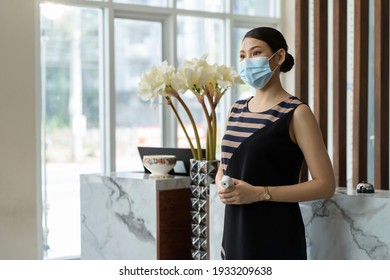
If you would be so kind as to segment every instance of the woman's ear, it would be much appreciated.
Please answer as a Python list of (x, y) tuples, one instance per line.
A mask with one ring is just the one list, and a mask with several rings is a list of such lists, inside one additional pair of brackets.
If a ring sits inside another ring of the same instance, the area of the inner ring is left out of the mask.
[(282, 65), (286, 58), (286, 53), (285, 48), (284, 50), (283, 48), (279, 50), (277, 55), (276, 56), (277, 63), (280, 65)]

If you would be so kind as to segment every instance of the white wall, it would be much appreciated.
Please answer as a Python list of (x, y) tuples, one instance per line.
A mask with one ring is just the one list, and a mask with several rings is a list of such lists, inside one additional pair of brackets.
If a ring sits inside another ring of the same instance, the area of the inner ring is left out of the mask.
[(35, 1), (9, 0), (1, 0), (0, 5), (0, 259), (34, 259), (41, 258), (39, 236), (38, 217), (40, 216), (37, 196), (38, 191), (37, 178), (37, 151), (36, 106), (35, 59), (36, 55), (35, 36)]

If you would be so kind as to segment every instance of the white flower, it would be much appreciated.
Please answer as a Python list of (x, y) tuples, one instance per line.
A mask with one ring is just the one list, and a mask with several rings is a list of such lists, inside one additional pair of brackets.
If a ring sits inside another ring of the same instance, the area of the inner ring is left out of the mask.
[(221, 75), (220, 79), (216, 80), (220, 88), (225, 89), (230, 88), (228, 87), (234, 88), (235, 84), (239, 83), (243, 84), (243, 82), (239, 74), (235, 71), (234, 71), (232, 67), (228, 67), (224, 65), (220, 65), (222, 66), (218, 66), (218, 68), (217, 72)]
[(159, 66), (153, 65), (149, 71), (143, 73), (140, 80), (139, 85), (139, 94), (140, 98), (146, 101), (149, 100), (154, 101), (159, 95), (166, 96), (170, 94), (170, 91), (167, 91), (167, 88), (170, 87), (172, 78), (175, 74), (175, 67), (168, 65), (167, 61), (163, 61)]
[(207, 55), (203, 55), (200, 59), (184, 60), (183, 66), (179, 68), (177, 75), (174, 78), (171, 85), (180, 92), (186, 92), (188, 89), (197, 94), (202, 94), (202, 91), (206, 89), (211, 93), (218, 91), (224, 91), (230, 87), (233, 88), (236, 84), (243, 83), (239, 74), (230, 67), (215, 64), (211, 65), (206, 62)]
[[(200, 139), (196, 124), (192, 114), (185, 102), (178, 93), (193, 92), (202, 106), (207, 125), (206, 159), (211, 160), (215, 160), (216, 152), (217, 128), (217, 116), (215, 112), (216, 107), (228, 88), (232, 88), (238, 83), (243, 83), (238, 73), (230, 67), (215, 64), (211, 65), (206, 62), (207, 55), (203, 55), (200, 59), (185, 60), (183, 64), (176, 73), (174, 67), (168, 65), (166, 61), (157, 66), (152, 66), (150, 70), (142, 74), (139, 84), (139, 96), (144, 100), (151, 100), (152, 102), (160, 95), (167, 98), (168, 102), (163, 103), (171, 107), (188, 140), (193, 155), (195, 159), (202, 159)], [(180, 116), (175, 107), (175, 103), (171, 101), (171, 97), (176, 98), (179, 104), (183, 107), (184, 111), (191, 123), (192, 128), (195, 137), (196, 145), (194, 145)]]
[(172, 86), (180, 92), (184, 92), (190, 90), (195, 93), (199, 93), (208, 82), (210, 75), (212, 72), (209, 65), (206, 60), (208, 55), (204, 55), (199, 59), (185, 60), (183, 64), (179, 69), (175, 78), (172, 82)]

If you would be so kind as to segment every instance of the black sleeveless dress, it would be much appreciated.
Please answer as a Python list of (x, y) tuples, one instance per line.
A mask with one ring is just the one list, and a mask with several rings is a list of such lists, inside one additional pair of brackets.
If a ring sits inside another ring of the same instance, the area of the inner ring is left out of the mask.
[[(272, 186), (292, 185), (298, 183), (303, 157), (302, 151), (291, 139), (289, 135), (289, 124), (294, 111), (303, 102), (295, 97), (291, 97), (268, 110), (260, 113), (253, 113), (248, 110), (248, 103), (251, 98), (238, 101), (234, 104), (228, 118), (226, 133), (223, 137), (221, 163), (225, 174), (231, 177), (243, 180), (255, 186), (269, 186), (272, 192)], [(306, 250), (305, 231), (300, 209), (298, 203), (272, 202), (261, 201), (256, 203), (241, 205), (225, 205), (225, 216), (221, 255), (223, 259), (267, 259), (272, 260), (307, 259)]]

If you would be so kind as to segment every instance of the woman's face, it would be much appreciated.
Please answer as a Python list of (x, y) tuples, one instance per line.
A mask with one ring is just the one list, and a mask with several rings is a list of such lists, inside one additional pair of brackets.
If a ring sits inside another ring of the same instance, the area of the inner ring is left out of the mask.
[(242, 43), (240, 54), (240, 61), (244, 60), (245, 58), (264, 57), (268, 58), (272, 57), (269, 62), (271, 69), (275, 69), (277, 66), (282, 64), (285, 58), (285, 52), (283, 48), (277, 51), (275, 55), (269, 45), (264, 41), (253, 38), (245, 38)]

